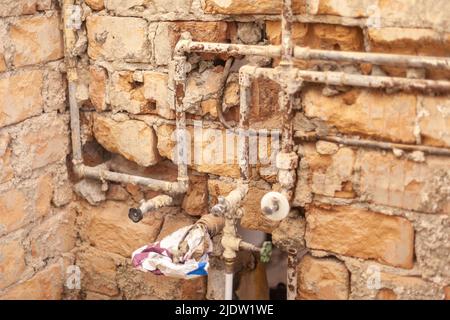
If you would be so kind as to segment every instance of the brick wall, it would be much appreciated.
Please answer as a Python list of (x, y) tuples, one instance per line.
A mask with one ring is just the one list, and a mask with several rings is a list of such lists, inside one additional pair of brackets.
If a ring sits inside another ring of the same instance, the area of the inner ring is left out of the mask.
[[(61, 47), (57, 7), (49, 1), (22, 0), (20, 5), (0, 4), (0, 79), (0, 212), (9, 212), (0, 217), (0, 244), (13, 258), (0, 260), (0, 266), (7, 276), (0, 279), (0, 293), (13, 298), (29, 287), (52, 287), (59, 299), (64, 282), (48, 282), (47, 276), (62, 264), (72, 264), (70, 252), (76, 235), (75, 264), (81, 268), (81, 291), (66, 290), (66, 297), (86, 299), (159, 299), (220, 297), (213, 285), (222, 277), (187, 281), (160, 278), (132, 270), (129, 259), (131, 252), (145, 243), (159, 239), (180, 227), (190, 224), (207, 212), (219, 196), (231, 191), (239, 174), (237, 163), (217, 163), (211, 149), (223, 128), (219, 125), (216, 110), (225, 56), (191, 55), (186, 104), (189, 108), (188, 118), (210, 124), (197, 142), (203, 152), (202, 160), (190, 166), (191, 185), (187, 194), (175, 200), (177, 205), (160, 211), (138, 224), (131, 223), (127, 216), (129, 208), (157, 194), (144, 188), (110, 183), (106, 192), (100, 182), (73, 180), (77, 201), (71, 201), (65, 157), (69, 150)], [(298, 299), (443, 299), (450, 283), (449, 258), (450, 167), (448, 158), (407, 152), (350, 147), (322, 141), (297, 143), (296, 150), (301, 157), (294, 203), (301, 213), (281, 223), (270, 222), (261, 216), (259, 206), (261, 197), (270, 190), (278, 190), (276, 174), (260, 162), (254, 166), (252, 182), (242, 223), (245, 228), (273, 233), (275, 239), (286, 236), (301, 238), (309, 251), (298, 265)], [(84, 20), (77, 47), (79, 53), (77, 98), (82, 110), (83, 157), (86, 164), (94, 166), (110, 159), (113, 170), (167, 180), (175, 182), (177, 173), (172, 154), (175, 115), (168, 102), (168, 66), (174, 47), (182, 32), (189, 31), (195, 40), (252, 44), (279, 44), (281, 40), (279, 16), (281, 0), (212, 0), (81, 0)], [(438, 0), (431, 6), (428, 1), (326, 0), (293, 1), (298, 20), (294, 27), (294, 39), (297, 45), (333, 50), (380, 52), (446, 56), (450, 54), (450, 2)], [(298, 95), (294, 127), (298, 133), (355, 136), (371, 140), (450, 148), (450, 97), (427, 94), (306, 85)], [(281, 115), (278, 109), (278, 84), (258, 79), (252, 85), (251, 125), (255, 129), (279, 128)], [(224, 116), (229, 121), (236, 121), (239, 113), (238, 65), (251, 63), (275, 67), (279, 61), (246, 57), (233, 68), (224, 91)], [(318, 70), (339, 70), (361, 74), (405, 76), (413, 72), (404, 69), (314, 61), (296, 61), (296, 66)], [(418, 70), (429, 79), (449, 79), (449, 74), (440, 70)], [(43, 231), (51, 227), (56, 241), (51, 241)], [(269, 143), (263, 139), (259, 141), (260, 154)], [(227, 157), (235, 159), (235, 151), (226, 149)], [(213, 265), (213, 274), (220, 273), (221, 265)], [(55, 248), (44, 246), (46, 242), (56, 243)]]
[(19, 0), (15, 1), (0, 1), (0, 299), (61, 299), (64, 294), (64, 284), (67, 268), (74, 263), (73, 249), (76, 241), (75, 224), (75, 213), (72, 203), (72, 187), (69, 180), (65, 157), (70, 153), (68, 123), (69, 119), (66, 104), (66, 87), (64, 71), (62, 34), (60, 30), (60, 16), (56, 4), (49, 0)]

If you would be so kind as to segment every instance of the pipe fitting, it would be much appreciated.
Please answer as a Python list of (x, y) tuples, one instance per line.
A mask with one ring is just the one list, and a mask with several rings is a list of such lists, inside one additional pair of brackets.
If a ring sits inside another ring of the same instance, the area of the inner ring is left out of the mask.
[(253, 66), (245, 65), (240, 68), (239, 75), (239, 82), (240, 86), (247, 87), (248, 89), (251, 85), (252, 80), (254, 72), (256, 71), (257, 67)]
[(189, 52), (189, 48), (192, 42), (192, 35), (188, 32), (183, 32), (181, 35), (180, 39), (177, 43), (174, 50), (174, 57), (185, 56), (185, 54)]
[(129, 217), (134, 223), (138, 223), (142, 220), (144, 215), (149, 212), (160, 208), (170, 206), (173, 202), (173, 198), (170, 197), (165, 195), (161, 195), (144, 202), (143, 202), (139, 208), (131, 208), (129, 211)]

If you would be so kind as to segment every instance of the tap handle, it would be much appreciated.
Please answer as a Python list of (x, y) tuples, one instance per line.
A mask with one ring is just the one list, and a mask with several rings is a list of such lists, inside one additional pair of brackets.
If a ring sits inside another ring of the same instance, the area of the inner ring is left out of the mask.
[(264, 263), (268, 263), (270, 261), (272, 253), (272, 249), (273, 247), (272, 242), (268, 241), (265, 241), (262, 246), (260, 252), (260, 261)]

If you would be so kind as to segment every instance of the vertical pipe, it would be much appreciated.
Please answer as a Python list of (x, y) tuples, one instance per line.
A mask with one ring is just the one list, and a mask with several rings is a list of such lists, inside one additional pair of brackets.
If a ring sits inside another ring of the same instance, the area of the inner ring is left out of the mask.
[(297, 277), (298, 251), (296, 248), (292, 248), (288, 250), (288, 257), (287, 280), (287, 300), (296, 300), (297, 292)]
[(293, 151), (293, 126), (292, 122), (293, 114), (293, 107), (294, 93), (290, 90), (292, 78), (291, 74), (293, 66), (293, 60), (294, 48), (292, 40), (293, 15), (292, 6), (292, 0), (283, 0), (282, 9), (282, 56), (280, 64), (282, 74), (281, 79), (282, 91), (280, 94), (280, 107), (283, 113), (283, 123), (282, 146), (282, 152), (289, 153)]
[(187, 137), (188, 133), (186, 127), (186, 115), (183, 104), (183, 100), (185, 96), (187, 72), (186, 69), (187, 69), (186, 65), (187, 61), (186, 56), (182, 55), (176, 55), (174, 59), (175, 63), (174, 77), (175, 83), (175, 98), (176, 120), (177, 156), (178, 154), (178, 182), (186, 186), (188, 183), (188, 154)]
[(292, 31), (293, 17), (292, 4), (292, 0), (283, 0), (282, 7), (282, 47), (281, 51), (282, 55), (281, 58), (283, 62), (288, 63), (292, 63), (293, 56), (294, 52), (294, 47), (292, 41)]
[(249, 151), (249, 111), (251, 100), (251, 93), (250, 89), (251, 85), (251, 79), (249, 74), (244, 72), (240, 72), (240, 78), (239, 76), (240, 86), (240, 109), (239, 136), (239, 162), (241, 178), (243, 183), (248, 183), (250, 178)]
[(225, 300), (232, 300), (233, 296), (233, 280), (234, 276), (233, 273), (226, 273), (225, 276)]
[(71, 136), (73, 159), (74, 164), (78, 165), (82, 163), (82, 152), (81, 137), (80, 120), (79, 109), (76, 98), (77, 87), (76, 82), (78, 79), (76, 67), (77, 67), (77, 58), (73, 54), (73, 49), (76, 43), (76, 37), (77, 39), (76, 31), (71, 18), (73, 11), (74, 0), (63, 0), (63, 33), (64, 41), (65, 61), (67, 69), (67, 75), (69, 94)]
[(289, 153), (293, 152), (293, 144), (294, 146), (293, 137), (293, 104), (294, 96), (284, 89), (280, 94), (280, 106), (283, 113), (283, 120), (282, 135), (281, 152), (285, 153)]

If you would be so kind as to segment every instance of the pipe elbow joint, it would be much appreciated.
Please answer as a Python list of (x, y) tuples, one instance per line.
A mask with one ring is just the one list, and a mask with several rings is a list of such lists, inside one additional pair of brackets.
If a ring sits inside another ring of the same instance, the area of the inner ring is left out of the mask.
[(184, 56), (189, 50), (189, 45), (191, 44), (192, 40), (192, 36), (188, 33), (183, 33), (180, 40), (178, 42), (175, 47), (174, 52), (174, 56), (179, 56), (177, 57)]

